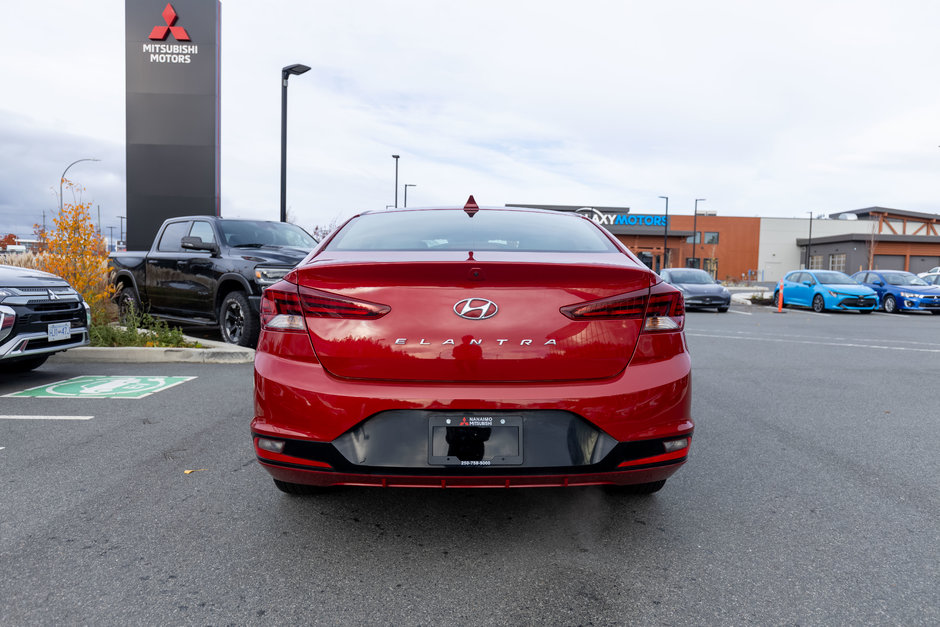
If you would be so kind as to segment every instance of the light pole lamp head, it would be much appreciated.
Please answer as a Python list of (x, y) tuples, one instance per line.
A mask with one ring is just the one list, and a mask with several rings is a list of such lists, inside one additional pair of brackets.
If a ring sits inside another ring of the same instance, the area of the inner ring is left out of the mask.
[(304, 73), (310, 70), (310, 67), (302, 64), (291, 64), (293, 65), (286, 66), (282, 68), (282, 78), (286, 80), (291, 75), (299, 75)]
[(392, 156), (396, 160), (400, 158), (400, 155), (394, 154), (390, 156)]

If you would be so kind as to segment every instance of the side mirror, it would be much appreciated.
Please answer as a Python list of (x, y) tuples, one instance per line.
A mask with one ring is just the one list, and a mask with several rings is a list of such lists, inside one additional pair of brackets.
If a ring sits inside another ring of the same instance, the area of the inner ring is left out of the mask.
[(803, 281), (804, 285), (811, 287), (814, 285), (813, 281)]
[(872, 284), (877, 285), (882, 287), (886, 284), (884, 282), (877, 280)]
[(207, 251), (214, 255), (219, 253), (219, 248), (217, 244), (210, 242), (204, 242), (201, 237), (195, 236), (187, 236), (182, 238), (181, 243), (182, 248), (188, 250)]

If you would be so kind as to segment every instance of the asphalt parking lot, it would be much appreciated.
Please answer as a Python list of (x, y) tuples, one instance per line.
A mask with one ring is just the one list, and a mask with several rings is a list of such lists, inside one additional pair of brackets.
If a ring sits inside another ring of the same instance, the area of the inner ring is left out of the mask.
[[(625, 498), (594, 488), (514, 490), (419, 490), (343, 489), (321, 497), (297, 498), (281, 494), (254, 460), (247, 427), (252, 414), (251, 364), (83, 364), (52, 360), (35, 372), (0, 379), (0, 565), (0, 624), (50, 624), (548, 624), (557, 625), (672, 624), (935, 625), (940, 623), (937, 594), (940, 535), (940, 431), (934, 382), (940, 374), (940, 316), (818, 313), (737, 306), (728, 313), (689, 312), (686, 329), (693, 360), (693, 410), (697, 424), (690, 461), (657, 495)], [(85, 375), (120, 376), (145, 397), (95, 398), (118, 389), (110, 383), (84, 383), (89, 399), (13, 397), (7, 395)], [(176, 384), (162, 392), (147, 386), (158, 380)]]

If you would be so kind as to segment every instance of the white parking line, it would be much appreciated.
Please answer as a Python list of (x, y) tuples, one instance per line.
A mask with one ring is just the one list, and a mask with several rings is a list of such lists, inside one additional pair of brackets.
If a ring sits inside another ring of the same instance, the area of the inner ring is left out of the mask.
[(78, 416), (56, 415), (0, 415), (0, 419), (7, 420), (90, 420), (94, 418), (94, 416)]
[(739, 311), (734, 309), (733, 309), (729, 309), (729, 312), (732, 313), (743, 315), (754, 315), (750, 312)]
[(936, 353), (940, 353), (940, 349), (906, 347), (898, 346), (888, 346), (869, 344), (863, 344), (848, 342), (812, 341), (777, 338), (751, 336), (750, 337), (730, 335), (691, 333), (687, 331), (686, 336), (726, 339), (773, 342), (780, 343), (819, 345), (887, 350)]

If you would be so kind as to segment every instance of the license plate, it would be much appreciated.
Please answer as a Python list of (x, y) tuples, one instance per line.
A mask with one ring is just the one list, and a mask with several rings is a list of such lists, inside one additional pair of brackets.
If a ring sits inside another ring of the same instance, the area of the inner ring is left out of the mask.
[(53, 323), (48, 325), (47, 331), (48, 341), (52, 342), (57, 341), (66, 340), (71, 338), (71, 327), (70, 322), (63, 322), (61, 323)]
[(469, 414), (449, 414), (441, 416), (434, 416), (429, 419), (429, 464), (468, 467), (482, 467), (523, 464), (523, 421), (521, 416)]

